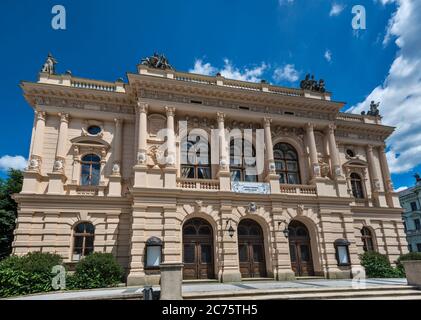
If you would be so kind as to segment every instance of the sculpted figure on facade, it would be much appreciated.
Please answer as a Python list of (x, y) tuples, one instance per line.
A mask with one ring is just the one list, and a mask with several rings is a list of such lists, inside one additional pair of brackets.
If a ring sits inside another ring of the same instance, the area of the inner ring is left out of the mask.
[(41, 72), (50, 74), (51, 75), (57, 74), (55, 72), (55, 66), (57, 63), (57, 62), (53, 56), (49, 53), (47, 58), (41, 70)]

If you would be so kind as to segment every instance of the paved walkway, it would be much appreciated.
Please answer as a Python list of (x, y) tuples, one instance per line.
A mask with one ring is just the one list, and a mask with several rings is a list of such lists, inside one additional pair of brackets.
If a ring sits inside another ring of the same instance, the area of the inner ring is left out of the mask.
[[(307, 280), (285, 281), (245, 281), (238, 283), (187, 283), (183, 284), (183, 293), (218, 291), (237, 291), (254, 289), (263, 290), (289, 288), (307, 288), (352, 287), (352, 279), (337, 280), (319, 279), (305, 279)], [(120, 288), (100, 289), (77, 291), (64, 291), (11, 298), (9, 299), (18, 300), (58, 300), (93, 299), (105, 299), (116, 298), (124, 296), (135, 296), (142, 293), (143, 287), (118, 287)], [(366, 287), (386, 286), (391, 286), (395, 285), (399, 286), (408, 284), (405, 278), (395, 279), (366, 279)], [(159, 290), (159, 286), (154, 286), (154, 291)]]

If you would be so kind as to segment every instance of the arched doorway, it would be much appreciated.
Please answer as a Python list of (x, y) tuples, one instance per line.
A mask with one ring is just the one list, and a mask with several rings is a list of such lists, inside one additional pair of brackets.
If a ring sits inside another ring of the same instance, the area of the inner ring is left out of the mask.
[(214, 278), (213, 242), (213, 234), (211, 225), (203, 219), (198, 218), (194, 218), (187, 221), (186, 222), (183, 227), (183, 264), (184, 262), (183, 275), (183, 279), (210, 279)]
[(259, 224), (253, 220), (249, 219), (244, 219), (239, 223), (238, 230), (239, 261), (240, 265), (240, 271), (243, 278), (249, 278), (266, 277), (266, 270), (265, 257), (263, 231)]
[(309, 232), (306, 226), (302, 223), (296, 220), (292, 220), (289, 225), (289, 243), (291, 263), (292, 270), (294, 271), (296, 276), (314, 276), (314, 268), (312, 258), (310, 237)]

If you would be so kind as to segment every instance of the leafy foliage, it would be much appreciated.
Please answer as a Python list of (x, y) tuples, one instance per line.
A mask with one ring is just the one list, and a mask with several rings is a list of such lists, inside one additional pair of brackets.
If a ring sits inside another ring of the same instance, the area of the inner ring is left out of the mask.
[(12, 194), (21, 192), (23, 177), (22, 172), (18, 170), (10, 169), (8, 173), (8, 179), (4, 180), (0, 178), (0, 260), (8, 256), (12, 252), (13, 232), (15, 228), (15, 222), (17, 215), (17, 203), (12, 198)]
[(22, 295), (35, 293), (52, 291), (52, 279), (55, 275), (50, 272), (54, 266), (63, 264), (60, 255), (48, 253), (33, 252), (23, 256), (11, 256), (5, 259), (0, 262), (0, 297), (6, 297), (16, 295)]
[(71, 289), (76, 289), (99, 288), (114, 286), (122, 281), (123, 274), (123, 270), (111, 253), (93, 253), (87, 256), (77, 264), (75, 273), (67, 278), (67, 287)]
[(389, 260), (386, 255), (373, 251), (369, 251), (360, 255), (361, 264), (365, 269), (367, 277), (372, 278), (395, 278), (401, 276), (400, 271), (392, 267)]

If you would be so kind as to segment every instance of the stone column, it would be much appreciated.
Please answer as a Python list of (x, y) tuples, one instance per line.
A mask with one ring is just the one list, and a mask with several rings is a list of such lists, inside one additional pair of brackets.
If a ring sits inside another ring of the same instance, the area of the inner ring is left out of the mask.
[(43, 152), (44, 138), (44, 133), (46, 117), (46, 113), (42, 111), (36, 110), (35, 113), (35, 126), (33, 135), (34, 135), (32, 143), (32, 150), (29, 161), (27, 169), (25, 170), (23, 184), (21, 193), (26, 194), (34, 194), (39, 192), (38, 187), (41, 180), (41, 169)]
[(267, 164), (267, 175), (265, 179), (270, 185), (271, 193), (280, 193), (279, 178), (277, 174), (276, 175), (276, 170), (274, 158), (273, 147), (271, 128), (272, 119), (267, 117), (266, 116), (263, 120), (265, 139), (266, 156)]
[(318, 160), (316, 145), (314, 134), (314, 128), (313, 124), (309, 123), (307, 123), (306, 128), (307, 141), (310, 151), (311, 173), (312, 177), (315, 178), (320, 177), (320, 169), (319, 165)]
[(147, 158), (147, 115), (148, 105), (145, 103), (138, 102), (136, 113), (139, 120), (138, 137), (137, 159), (137, 163), (138, 165), (142, 165), (146, 164)]
[(229, 150), (226, 139), (225, 132), (225, 114), (221, 112), (218, 112), (217, 115), (218, 128), (219, 146), (219, 168), (218, 177), (220, 181), (220, 191), (230, 191), (231, 189), (230, 173), (229, 164)]
[(385, 150), (385, 146), (381, 146), (379, 150), (379, 157), (380, 163), (383, 179), (386, 196), (386, 201), (388, 206), (390, 207), (394, 207), (393, 198), (393, 184), (391, 178), (388, 164)]
[(108, 196), (121, 196), (121, 189), (122, 191), (121, 182), (121, 167), (122, 147), (123, 143), (122, 139), (122, 135), (123, 119), (114, 119), (115, 125), (115, 132), (113, 142), (113, 152), (112, 150), (113, 158), (113, 162), (112, 173), (109, 178), (109, 187)]
[(329, 149), (332, 167), (332, 173), (335, 178), (340, 177), (342, 176), (342, 172), (341, 170), (338, 152), (336, 141), (334, 133), (335, 128), (336, 127), (332, 124), (328, 126), (328, 137)]
[(372, 196), (373, 202), (376, 206), (377, 205), (379, 204), (378, 193), (380, 188), (380, 184), (376, 169), (374, 162), (373, 147), (372, 145), (368, 145), (366, 150), (367, 152), (367, 160), (369, 168), (369, 173), (371, 182), (372, 190)]
[(42, 161), (44, 141), (44, 133), (46, 117), (46, 113), (42, 111), (35, 111), (36, 119), (36, 123), (35, 134), (33, 144), (33, 148), (30, 160), (29, 166), (29, 170), (40, 171)]
[(272, 138), (271, 129), (271, 125), (272, 119), (270, 118), (264, 118), (264, 125), (265, 139), (266, 155), (267, 159), (268, 167), (267, 169), (269, 174), (273, 174), (277, 171), (275, 171), (275, 166), (273, 148)]
[(68, 131), (69, 115), (65, 113), (59, 113), (60, 120), (60, 124), (59, 133), (56, 151), (55, 161), (53, 171), (56, 172), (64, 172), (64, 169), (67, 147)]
[(175, 109), (174, 107), (166, 106), (165, 109), (167, 117), (167, 151), (166, 166), (164, 170), (164, 184), (165, 188), (176, 188), (176, 178), (177, 174), (176, 161), (176, 147), (175, 134), (174, 123)]
[(175, 108), (173, 107), (166, 106), (165, 109), (167, 117), (167, 143), (168, 149), (167, 166), (171, 167), (175, 167), (176, 159), (176, 148), (175, 133), (174, 124)]
[(58, 115), (60, 119), (59, 133), (58, 138), (56, 150), (55, 160), (52, 173), (48, 173), (49, 179), (48, 194), (64, 194), (64, 184), (66, 180), (65, 171), (65, 163), (67, 147), (68, 131), (69, 115), (64, 113), (59, 113)]
[(147, 174), (147, 165), (146, 167), (147, 159), (147, 118), (148, 104), (138, 101), (136, 109), (136, 115), (138, 126), (137, 130), (138, 134), (137, 139), (136, 165), (134, 167), (134, 187), (148, 187)]

